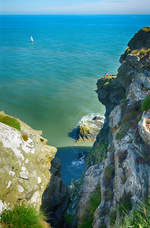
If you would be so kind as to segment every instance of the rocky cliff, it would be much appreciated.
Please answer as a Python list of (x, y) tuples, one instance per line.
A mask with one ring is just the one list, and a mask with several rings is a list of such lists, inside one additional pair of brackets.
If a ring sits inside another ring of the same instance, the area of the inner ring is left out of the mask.
[(47, 185), (50, 180), (51, 173), (49, 171), (51, 164), (52, 159), (54, 158), (57, 151), (55, 147), (50, 146), (45, 143), (48, 141), (41, 136), (42, 132), (34, 130), (26, 124), (18, 119), (11, 117), (7, 115), (3, 112), (0, 113), (0, 213), (5, 209), (10, 208), (12, 209), (15, 205), (23, 203), (33, 205), (38, 211), (41, 205), (42, 195)]
[(123, 207), (127, 213), (136, 206), (137, 202), (146, 200), (150, 193), (150, 27), (146, 27), (137, 32), (130, 41), (126, 50), (120, 59), (121, 65), (118, 70), (117, 77), (105, 77), (98, 80), (97, 85), (97, 92), (99, 100), (105, 105), (106, 109), (104, 126), (98, 135), (93, 147), (87, 158), (87, 164), (88, 168), (84, 176), (79, 196), (79, 201), (76, 210), (77, 217), (76, 218), (76, 226), (80, 228), (88, 227), (99, 228), (108, 228), (113, 227), (117, 219), (123, 217), (122, 210)]

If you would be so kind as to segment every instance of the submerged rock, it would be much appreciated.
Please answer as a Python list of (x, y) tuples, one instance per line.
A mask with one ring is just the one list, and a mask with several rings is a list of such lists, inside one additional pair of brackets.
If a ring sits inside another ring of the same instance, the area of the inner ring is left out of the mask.
[(87, 141), (93, 141), (95, 140), (97, 135), (99, 131), (102, 127), (104, 123), (104, 116), (99, 114), (89, 114), (91, 115), (87, 115), (82, 118), (77, 125), (77, 126), (70, 134), (70, 136), (78, 142)]

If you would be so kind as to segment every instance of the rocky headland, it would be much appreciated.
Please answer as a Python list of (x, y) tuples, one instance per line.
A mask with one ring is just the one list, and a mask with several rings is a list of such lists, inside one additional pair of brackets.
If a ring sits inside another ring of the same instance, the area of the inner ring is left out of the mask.
[(87, 157), (87, 170), (78, 188), (78, 202), (75, 196), (72, 197), (71, 206), (76, 202), (73, 213), (71, 209), (67, 211), (67, 216), (71, 218), (70, 227), (86, 228), (90, 227), (97, 228), (102, 228), (123, 227), (117, 226), (117, 222), (122, 221), (125, 214), (124, 211), (128, 214), (133, 209), (135, 209), (138, 203), (147, 201), (150, 194), (150, 106), (150, 27), (146, 27), (137, 32), (130, 41), (126, 50), (120, 59), (121, 64), (118, 70), (117, 77), (106, 77), (100, 78), (97, 82), (97, 92), (99, 101), (106, 106), (105, 120), (104, 124), (97, 137), (93, 147)]

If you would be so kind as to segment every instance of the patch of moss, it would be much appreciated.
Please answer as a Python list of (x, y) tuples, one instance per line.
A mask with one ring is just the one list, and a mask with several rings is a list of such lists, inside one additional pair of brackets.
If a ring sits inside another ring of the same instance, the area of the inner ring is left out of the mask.
[(131, 54), (136, 55), (139, 53), (139, 50), (135, 49), (136, 50), (133, 50), (132, 49)]
[(138, 49), (134, 50), (132, 50), (131, 54), (135, 55), (139, 55), (142, 56), (147, 54), (150, 53), (150, 48), (146, 49), (143, 48), (139, 50)]
[(108, 145), (102, 141), (101, 141), (97, 143), (92, 149), (89, 153), (87, 157), (86, 162), (88, 166), (96, 164), (98, 164), (103, 161), (106, 157)]
[(92, 225), (94, 213), (97, 208), (99, 206), (101, 199), (100, 194), (100, 190), (99, 186), (95, 192), (94, 192), (89, 201), (89, 203), (86, 209), (84, 219), (83, 217), (83, 221), (79, 228), (92, 228)]
[(6, 115), (0, 114), (0, 122), (1, 122), (5, 124), (14, 128), (15, 128), (20, 131), (21, 129), (21, 128), (20, 124), (18, 120), (12, 117)]
[(150, 109), (150, 95), (147, 95), (141, 105), (141, 111), (145, 111), (149, 109)]
[(34, 207), (22, 205), (21, 206), (17, 206), (12, 210), (9, 209), (4, 211), (3, 212), (0, 216), (0, 225), (1, 223), (2, 227), (9, 228), (21, 228), (26, 227), (31, 228), (44, 228), (49, 227), (47, 223), (47, 226), (44, 220), (45, 220), (45, 218), (42, 213), (38, 213), (35, 209)]
[(90, 134), (90, 128), (87, 126), (80, 126), (79, 129), (79, 135), (82, 135), (80, 136), (85, 137), (89, 134)]
[(150, 32), (150, 27), (144, 27), (142, 30), (145, 32)]
[(28, 135), (26, 134), (22, 134), (22, 137), (24, 141), (27, 141), (28, 139)]

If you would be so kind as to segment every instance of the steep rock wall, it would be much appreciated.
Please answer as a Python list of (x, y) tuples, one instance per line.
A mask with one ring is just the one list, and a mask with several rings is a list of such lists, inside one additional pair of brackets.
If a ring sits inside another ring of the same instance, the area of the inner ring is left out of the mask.
[[(94, 213), (91, 223), (93, 228), (98, 228), (105, 227), (109, 228), (113, 226), (117, 217), (121, 217), (122, 213), (121, 208), (125, 207), (126, 210), (129, 211), (134, 208), (137, 202), (145, 200), (150, 194), (150, 109), (150, 27), (144, 28), (137, 32), (128, 44), (128, 47), (120, 59), (121, 65), (118, 70), (117, 78), (111, 77), (99, 79), (97, 83), (97, 91), (99, 100), (106, 106), (105, 123), (97, 138), (93, 148), (89, 154), (87, 161), (88, 167), (89, 167), (85, 175), (81, 189), (77, 211), (78, 222), (77, 227), (82, 228), (83, 220), (87, 219), (86, 214), (86, 210), (89, 206), (91, 194), (97, 186), (100, 189), (101, 201)], [(97, 176), (90, 172), (91, 166), (95, 167), (95, 163), (99, 165), (99, 171), (92, 171), (99, 174), (99, 181)], [(88, 179), (92, 178), (93, 188), (90, 188), (90, 184), (86, 181), (88, 175)], [(86, 182), (86, 194), (84, 194), (85, 184)]]

